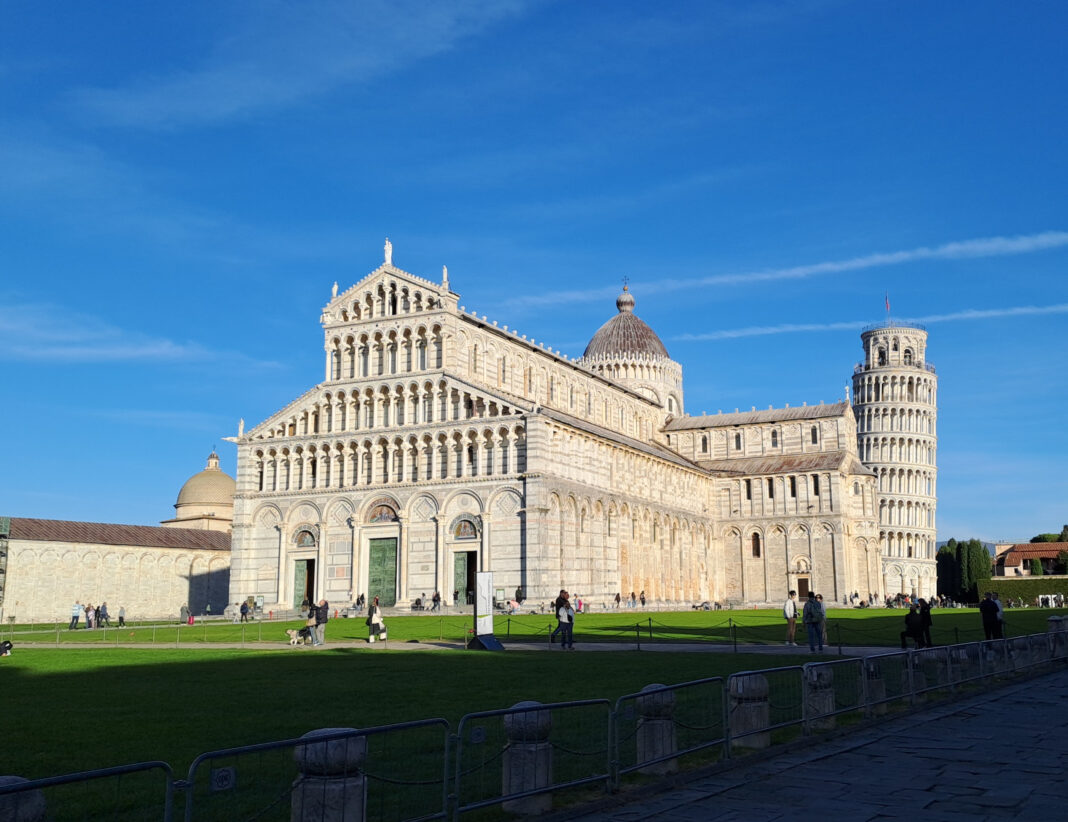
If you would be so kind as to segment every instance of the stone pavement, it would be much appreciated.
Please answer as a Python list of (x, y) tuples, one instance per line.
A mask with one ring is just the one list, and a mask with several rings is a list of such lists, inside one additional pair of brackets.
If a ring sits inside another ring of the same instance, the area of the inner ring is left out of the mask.
[(902, 819), (977, 822), (984, 820), (1052, 820), (1068, 818), (1068, 670), (1062, 670), (951, 704), (935, 707), (830, 740), (809, 738), (773, 757), (737, 764), (659, 794), (626, 799), (592, 812), (575, 809), (567, 815), (569, 822), (632, 822), (649, 819), (666, 822), (763, 822), (804, 819), (823, 822)]

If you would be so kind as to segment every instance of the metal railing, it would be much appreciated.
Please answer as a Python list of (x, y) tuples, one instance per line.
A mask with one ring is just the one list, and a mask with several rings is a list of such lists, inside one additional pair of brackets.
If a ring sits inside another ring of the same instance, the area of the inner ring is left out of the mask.
[[(630, 777), (662, 776), (687, 766), (698, 766), (853, 723), (869, 722), (937, 695), (978, 688), (1063, 666), (1068, 660), (1068, 630), (1047, 633), (741, 672), (668, 686), (656, 685), (619, 697), (613, 706), (605, 699), (552, 703), (520, 703), (510, 708), (464, 715), (453, 733), (446, 719), (434, 719), (363, 729), (324, 729), (296, 738), (205, 753), (194, 759), (185, 780), (176, 780), (166, 762), (149, 762), (29, 781), (8, 778), (0, 783), (0, 819), (53, 820), (207, 820), (401, 820), (458, 819), (465, 813), (500, 805), (505, 812), (531, 815), (551, 811), (555, 792), (584, 786), (616, 792)], [(183, 812), (175, 811), (175, 798), (184, 800)]]

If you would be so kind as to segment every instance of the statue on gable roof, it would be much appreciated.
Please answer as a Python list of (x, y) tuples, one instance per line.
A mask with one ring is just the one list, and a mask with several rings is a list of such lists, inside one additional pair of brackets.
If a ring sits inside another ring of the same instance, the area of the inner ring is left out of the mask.
[(393, 247), (390, 241), (387, 236), (385, 241), (384, 250), (384, 261), (386, 265), (392, 265), (392, 251)]

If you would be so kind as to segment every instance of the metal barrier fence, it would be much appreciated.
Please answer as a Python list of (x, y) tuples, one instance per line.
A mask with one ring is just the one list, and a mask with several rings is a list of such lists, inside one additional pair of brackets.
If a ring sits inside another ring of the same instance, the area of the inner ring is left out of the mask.
[(322, 729), (299, 738), (205, 753), (192, 762), (185, 785), (185, 822), (197, 820), (271, 820), (372, 819), (381, 820), (432, 819), (445, 817), (449, 782), (448, 774), (449, 724), (442, 718), (366, 729)]
[(522, 702), (508, 709), (468, 714), (461, 719), (454, 739), (455, 761), (454, 797), (456, 817), (463, 812), (499, 804), (508, 812), (524, 814), (544, 813), (552, 808), (552, 792), (566, 788), (601, 782), (607, 790), (610, 778), (610, 704), (606, 699), (550, 703)]
[(0, 820), (16, 820), (20, 822), (93, 822), (104, 819), (120, 822), (157, 822), (162, 817), (167, 822), (172, 819), (174, 786), (173, 770), (166, 762), (154, 761), (95, 770), (34, 780), (5, 781), (0, 787)]
[(703, 751), (710, 762), (722, 755), (726, 740), (726, 707), (722, 677), (713, 677), (671, 686), (651, 684), (640, 692), (619, 697), (612, 714), (612, 787), (618, 788), (621, 776), (635, 771), (656, 776), (677, 772), (679, 757), (696, 755)]
[[(205, 753), (192, 762), (186, 780), (176, 780), (166, 762), (149, 762), (29, 781), (12, 778), (0, 779), (0, 821), (57, 822), (104, 819), (202, 822), (247, 820), (317, 822), (459, 819), (462, 814), (497, 805), (509, 813), (533, 814), (551, 811), (555, 791), (583, 786), (618, 791), (625, 776), (637, 773), (655, 776), (675, 772), (681, 764), (700, 765), (885, 714), (937, 695), (1063, 666), (1068, 660), (1068, 630), (745, 672), (668, 686), (652, 685), (610, 703), (603, 699), (544, 704), (529, 701), (508, 709), (468, 714), (461, 719), (454, 735), (444, 718), (363, 729), (323, 729), (292, 739)], [(184, 799), (184, 815), (175, 810), (175, 795)]]

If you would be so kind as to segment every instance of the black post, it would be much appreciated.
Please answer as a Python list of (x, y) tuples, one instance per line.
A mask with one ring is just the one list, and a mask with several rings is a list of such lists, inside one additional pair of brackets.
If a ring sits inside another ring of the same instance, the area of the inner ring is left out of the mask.
[(648, 618), (648, 626), (649, 638), (651, 642), (653, 638), (651, 619), (652, 618)]
[(640, 643), (641, 639), (640, 628), (640, 624), (636, 624), (635, 627), (636, 632), (636, 636), (637, 650), (641, 651), (640, 650)]
[(835, 623), (835, 628), (837, 640), (839, 655), (842, 656), (843, 654), (841, 636), (841, 627), (840, 623)]
[(733, 622), (733, 618), (729, 618), (729, 627), (732, 639), (734, 653), (738, 653), (737, 644), (737, 640), (736, 627)]
[(959, 633), (959, 627), (955, 626), (954, 625), (955, 643), (956, 644), (960, 644)]
[(507, 619), (506, 630), (506, 635), (509, 639), (510, 637), (510, 615)]

